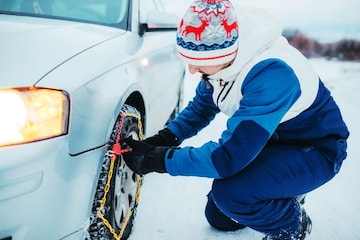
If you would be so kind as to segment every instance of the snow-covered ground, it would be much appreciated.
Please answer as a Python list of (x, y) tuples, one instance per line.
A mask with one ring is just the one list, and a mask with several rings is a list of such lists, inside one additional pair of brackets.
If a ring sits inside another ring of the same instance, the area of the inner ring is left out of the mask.
[[(308, 194), (305, 205), (308, 213), (311, 217), (313, 222), (313, 229), (310, 239), (315, 240), (360, 240), (360, 189), (358, 185), (360, 181), (360, 147), (356, 144), (360, 143), (360, 114), (358, 109), (360, 102), (360, 63), (339, 62), (313, 58), (312, 63), (319, 73), (326, 85), (330, 88), (335, 99), (342, 110), (343, 116), (349, 127), (351, 134), (348, 144), (348, 155), (339, 174), (330, 182), (318, 189)], [(145, 176), (142, 188), (138, 210), (134, 228), (130, 240), (230, 240), (260, 240), (262, 235), (248, 228), (240, 231), (225, 233), (214, 230), (207, 223), (203, 213), (206, 202), (206, 197), (211, 185), (211, 179), (190, 177), (172, 177), (166, 174), (151, 173)], [(216, 141), (225, 127), (226, 116), (220, 115), (205, 129), (196, 136), (185, 141), (182, 146), (188, 145), (199, 146), (210, 140)], [(186, 78), (185, 87), (185, 104), (193, 96), (195, 87), (199, 79), (199, 75), (190, 75)]]

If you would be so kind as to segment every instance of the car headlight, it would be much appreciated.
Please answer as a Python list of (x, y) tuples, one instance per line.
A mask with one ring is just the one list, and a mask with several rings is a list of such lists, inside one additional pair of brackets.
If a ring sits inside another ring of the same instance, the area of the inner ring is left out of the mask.
[(51, 89), (32, 87), (27, 88), (5, 89), (0, 89), (0, 146), (18, 144), (41, 140), (67, 134), (68, 129), (69, 107), (70, 106), (68, 94), (62, 91)]

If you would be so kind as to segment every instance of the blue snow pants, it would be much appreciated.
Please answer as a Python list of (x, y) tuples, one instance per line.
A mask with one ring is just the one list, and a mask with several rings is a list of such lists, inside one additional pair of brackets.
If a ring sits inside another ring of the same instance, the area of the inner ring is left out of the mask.
[(346, 156), (346, 140), (337, 140), (338, 147), (335, 152), (324, 151), (312, 146), (300, 146), (276, 144), (270, 144), (266, 146), (254, 161), (236, 175), (225, 179), (215, 179), (208, 197), (208, 202), (205, 210), (205, 214), (210, 225), (220, 230), (228, 231), (241, 229), (246, 226), (275, 238), (284, 239), (291, 239), (292, 236), (298, 235), (301, 230), (301, 222), (300, 217), (301, 213), (299, 204), (295, 196), (307, 193), (319, 187), (334, 177), (339, 170), (343, 160)]

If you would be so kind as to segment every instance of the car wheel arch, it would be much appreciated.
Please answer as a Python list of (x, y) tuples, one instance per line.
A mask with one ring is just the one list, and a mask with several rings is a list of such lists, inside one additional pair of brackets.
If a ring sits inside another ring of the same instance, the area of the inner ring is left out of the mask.
[(124, 103), (125, 104), (129, 105), (137, 109), (140, 113), (141, 117), (141, 121), (143, 125), (143, 132), (145, 132), (146, 120), (146, 110), (145, 103), (144, 99), (142, 95), (139, 91), (134, 91), (129, 95)]

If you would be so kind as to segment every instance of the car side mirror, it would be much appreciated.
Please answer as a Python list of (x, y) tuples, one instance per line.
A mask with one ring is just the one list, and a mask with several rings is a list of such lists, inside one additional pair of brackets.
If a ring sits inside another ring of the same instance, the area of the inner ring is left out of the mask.
[(180, 17), (178, 15), (171, 13), (160, 11), (149, 11), (147, 15), (147, 17), (146, 22), (141, 24), (141, 34), (148, 32), (171, 31), (176, 31), (178, 25), (180, 21)]

